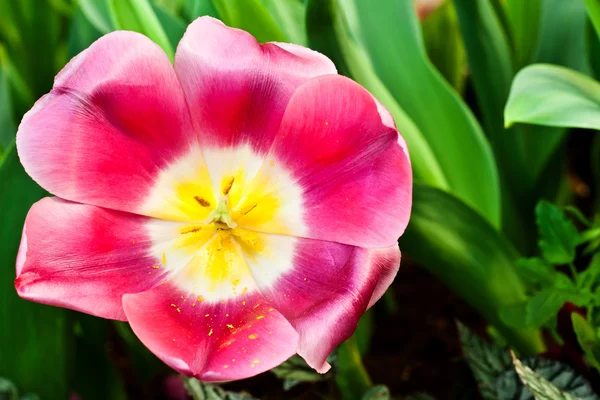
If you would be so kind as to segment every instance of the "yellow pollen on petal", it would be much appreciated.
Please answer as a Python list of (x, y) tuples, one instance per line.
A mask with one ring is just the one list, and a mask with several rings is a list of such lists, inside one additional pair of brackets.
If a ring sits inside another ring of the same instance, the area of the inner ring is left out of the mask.
[(227, 324), (226, 326), (231, 329), (234, 329), (234, 326), (231, 324)]
[(258, 316), (257, 315), (256, 319), (259, 320), (264, 318), (264, 316), (262, 315)]
[(209, 334), (208, 332), (208, 336), (211, 336), (213, 333), (213, 329), (210, 329)]
[(180, 308), (177, 308), (178, 313), (182, 313), (181, 312)]
[(249, 339), (253, 340), (258, 338), (258, 335), (256, 334), (251, 334), (248, 336), (248, 340)]
[(246, 305), (246, 301), (242, 301), (242, 305), (245, 306)]
[(197, 301), (199, 302), (203, 302), (204, 301), (204, 297), (201, 295), (197, 297)]
[(155, 265), (151, 268), (158, 269), (161, 267), (159, 265)]

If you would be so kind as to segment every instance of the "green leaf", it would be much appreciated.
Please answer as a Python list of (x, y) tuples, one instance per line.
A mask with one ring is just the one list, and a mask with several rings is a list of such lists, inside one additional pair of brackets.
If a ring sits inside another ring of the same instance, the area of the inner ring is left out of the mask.
[(503, 322), (500, 317), (501, 309), (507, 306), (520, 303), (526, 300), (525, 286), (518, 275), (515, 264), (519, 256), (507, 240), (493, 226), (474, 210), (455, 197), (440, 190), (415, 183), (413, 191), (413, 205), (411, 221), (407, 230), (400, 240), (400, 244), (407, 256), (423, 265), (488, 320), (513, 347), (526, 354), (535, 354), (543, 350), (543, 345), (538, 331), (514, 329)]
[(416, 394), (412, 394), (407, 397), (406, 400), (434, 400), (436, 399), (432, 396), (426, 393), (414, 393)]
[(511, 360), (509, 352), (483, 340), (473, 333), (465, 326), (461, 323), (457, 321), (458, 330), (465, 358), (471, 369), (477, 382), (482, 397), (486, 400), (496, 400), (496, 380), (511, 364)]
[(592, 258), (587, 268), (583, 272), (578, 273), (576, 281), (577, 283), (577, 287), (582, 290), (590, 290), (594, 285), (598, 283), (598, 278), (600, 275), (600, 253), (596, 253)]
[(574, 262), (576, 248), (580, 241), (580, 236), (575, 226), (563, 213), (559, 208), (546, 201), (540, 201), (536, 208), (536, 217), (540, 236), (539, 245), (543, 256), (550, 264), (568, 264)]
[(163, 28), (172, 47), (175, 49), (186, 31), (187, 25), (182, 19), (177, 16), (170, 13), (165, 9), (158, 5), (153, 4), (152, 7), (160, 23)]
[(19, 298), (14, 287), (15, 271), (15, 261), (21, 237), (21, 233), (26, 214), (32, 204), (41, 198), (45, 192), (31, 180), (20, 165), (16, 150), (13, 144), (0, 167), (0, 208), (3, 214), (0, 232), (0, 308), (0, 342), (0, 375), (9, 378), (23, 392), (34, 392), (44, 399), (68, 399), (69, 388), (68, 383), (70, 364), (70, 345), (73, 341), (71, 325), (68, 323), (67, 310), (34, 303)]
[(509, 126), (516, 122), (545, 125), (550, 126), (575, 127), (593, 129), (600, 129), (600, 84), (594, 80), (580, 73), (561, 67), (541, 64), (527, 67), (518, 73), (513, 83), (510, 96), (505, 111), (505, 123)]
[(117, 29), (121, 29), (139, 32), (147, 36), (163, 49), (172, 62), (174, 58), (174, 51), (172, 46), (151, 5), (148, 0), (108, 0), (110, 9), (111, 17), (114, 25)]
[(453, 1), (446, 0), (426, 17), (422, 22), (423, 32), (423, 37), (428, 56), (433, 64), (445, 78), (459, 93), (463, 93), (466, 77), (466, 54), (460, 33), (460, 29)]
[(496, 227), (500, 227), (500, 198), (497, 169), (492, 152), (475, 117), (458, 95), (431, 64), (427, 57), (419, 25), (411, 1), (384, 0), (373, 2), (358, 0), (340, 0), (353, 35), (359, 38), (359, 43), (364, 43), (373, 66), (378, 76), (399, 104), (416, 124), (427, 141), (446, 176), (451, 192), (485, 216)]
[(193, 378), (182, 377), (185, 386), (189, 394), (192, 396), (193, 400), (255, 400), (253, 397), (246, 393), (236, 393), (227, 391), (216, 385), (199, 381)]
[(183, 11), (185, 16), (190, 22), (201, 16), (211, 16), (217, 18), (218, 14), (211, 0), (185, 0), (184, 7)]
[(530, 63), (534, 56), (537, 49), (541, 18), (542, 4), (542, 0), (506, 0), (506, 11), (512, 32), (515, 50), (515, 65), (520, 68)]
[(222, 20), (229, 26), (239, 28), (249, 32), (261, 43), (272, 41), (286, 42), (288, 39), (264, 6), (259, 0), (213, 0), (214, 6)]
[(522, 362), (513, 356), (513, 362), (515, 369), (508, 370), (499, 377), (497, 382), (498, 400), (510, 400), (514, 399), (527, 400), (598, 400), (588, 382), (565, 364), (552, 360), (537, 358), (527, 359)]
[(0, 43), (0, 151), (1, 151), (8, 147), (12, 142), (16, 131), (16, 127), (13, 116), (14, 112), (12, 104), (10, 81), (9, 80), (9, 67), (7, 57)]
[(17, 389), (14, 384), (10, 381), (0, 376), (0, 399), (5, 400), (19, 400)]
[(571, 299), (570, 292), (558, 290), (554, 288), (547, 288), (535, 294), (530, 300), (521, 303), (508, 306), (502, 310), (501, 317), (505, 323), (516, 328), (527, 329), (539, 328), (556, 315), (565, 302)]
[(600, 2), (597, 0), (584, 0), (588, 15), (595, 29), (598, 36), (600, 37)]
[(391, 395), (389, 389), (384, 385), (376, 385), (368, 390), (362, 397), (362, 400), (391, 400)]
[(310, 368), (300, 356), (294, 355), (285, 362), (271, 370), (278, 378), (284, 380), (284, 389), (288, 390), (301, 383), (312, 383), (321, 381), (330, 378), (332, 374), (318, 374), (314, 369)]
[(398, 104), (385, 86), (377, 76), (362, 46), (356, 42), (350, 33), (347, 19), (342, 13), (336, 0), (308, 0), (307, 7), (307, 29), (310, 47), (327, 55), (334, 61), (340, 73), (348, 75), (367, 89), (388, 109), (394, 118), (398, 129), (406, 140), (409, 148), (414, 179), (442, 189), (449, 189), (445, 173), (442, 169), (430, 146), (419, 129), (406, 113)]
[(87, 48), (96, 40), (101, 37), (102, 33), (87, 19), (81, 9), (77, 9), (74, 14), (71, 24), (68, 41), (68, 52), (70, 59)]
[(270, 14), (277, 23), (287, 38), (287, 41), (293, 43), (305, 46), (307, 45), (306, 22), (306, 4), (301, 0), (288, 0), (284, 1), (278, 0), (261, 0)]
[(355, 334), (354, 334), (337, 348), (337, 364), (335, 380), (343, 399), (352, 400), (361, 399), (363, 393), (367, 392), (373, 385), (373, 384), (363, 364)]
[(533, 258), (527, 258), (519, 259), (517, 263), (517, 271), (524, 281), (533, 284), (552, 285), (555, 281), (557, 272), (543, 260), (534, 256)]
[(600, 341), (594, 329), (584, 317), (577, 313), (572, 313), (571, 318), (574, 331), (577, 337), (578, 341), (586, 356), (587, 361), (596, 369), (600, 370)]
[(109, 0), (79, 0), (79, 5), (81, 10), (90, 23), (94, 26), (94, 28), (103, 34), (109, 33), (115, 29), (115, 27), (111, 19), (111, 13), (109, 5)]

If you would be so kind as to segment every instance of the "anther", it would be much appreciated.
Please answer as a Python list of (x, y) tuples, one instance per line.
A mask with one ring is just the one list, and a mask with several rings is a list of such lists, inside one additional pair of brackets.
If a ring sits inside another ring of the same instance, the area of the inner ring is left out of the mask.
[(235, 178), (236, 177), (231, 177), (228, 181), (223, 187), (222, 193), (225, 195), (228, 195), (233, 185)]
[(242, 213), (245, 215), (252, 211), (257, 205), (255, 202), (251, 207), (246, 210), (242, 210), (244, 211)]
[(210, 202), (203, 198), (199, 196), (194, 196), (194, 199), (203, 207), (208, 207), (211, 205)]

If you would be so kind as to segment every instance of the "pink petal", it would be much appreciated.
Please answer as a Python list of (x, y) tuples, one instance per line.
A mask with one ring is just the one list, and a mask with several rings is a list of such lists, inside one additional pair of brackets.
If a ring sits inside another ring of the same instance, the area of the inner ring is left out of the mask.
[(286, 105), (296, 88), (306, 81), (319, 75), (336, 73), (335, 66), (328, 58), (314, 51), (293, 44), (269, 43), (261, 45), (247, 32), (227, 27), (218, 20), (206, 16), (198, 19), (189, 26), (177, 49), (175, 64), (175, 69), (184, 89), (195, 125), (205, 145), (222, 147), (250, 143), (257, 153), (265, 153), (269, 149), (284, 112)]
[(190, 118), (183, 92), (168, 58), (159, 47), (143, 35), (134, 32), (118, 31), (104, 36), (72, 60), (57, 76), (52, 91), (40, 99), (24, 117), (17, 135), (17, 147), (21, 161), (29, 175), (48, 191), (66, 199), (125, 211), (136, 212), (147, 195), (159, 170), (188, 148), (189, 140), (193, 138)]
[(308, 364), (322, 373), (327, 371), (329, 367), (325, 360), (334, 348), (352, 335), (362, 314), (380, 298), (393, 281), (400, 264), (400, 252), (397, 245), (381, 249), (368, 249), (330, 242), (281, 236), (281, 240), (287, 240), (295, 243), (295, 249), (291, 267), (273, 283), (266, 281), (262, 273), (270, 263), (284, 263), (283, 259), (273, 260), (271, 254), (246, 256), (247, 261), (260, 290), (268, 301), (293, 325), (300, 335), (298, 347), (298, 354), (305, 358)]
[(149, 254), (150, 241), (142, 225), (148, 218), (97, 207), (68, 202), (57, 198), (44, 198), (32, 206), (26, 219), (21, 245), (17, 261), (17, 276), (15, 285), (19, 295), (23, 298), (46, 304), (69, 308), (105, 318), (126, 320), (120, 299), (124, 293), (133, 293), (149, 289), (160, 281), (164, 272), (155, 268), (160, 262)]
[[(303, 212), (308, 231), (298, 223), (284, 232), (279, 231), (274, 227), (282, 223), (265, 226), (263, 232), (294, 235), (366, 247), (385, 247), (393, 245), (406, 228), (410, 215), (412, 191), (412, 173), (405, 142), (398, 133), (388, 112), (361, 86), (342, 76), (329, 75), (312, 79), (300, 87), (294, 94), (288, 105), (276, 139), (267, 158), (271, 163), (264, 163), (256, 177), (269, 176), (273, 163), (283, 165), (292, 175), (296, 185), (303, 190)], [(275, 190), (285, 191), (284, 186)]]
[(148, 348), (168, 365), (182, 373), (206, 381), (223, 381), (246, 378), (268, 370), (281, 363), (295, 353), (299, 336), (285, 318), (275, 310), (258, 294), (249, 294), (225, 301), (211, 303), (206, 301), (200, 302), (168, 283), (147, 292), (122, 296), (127, 317), (135, 333)]

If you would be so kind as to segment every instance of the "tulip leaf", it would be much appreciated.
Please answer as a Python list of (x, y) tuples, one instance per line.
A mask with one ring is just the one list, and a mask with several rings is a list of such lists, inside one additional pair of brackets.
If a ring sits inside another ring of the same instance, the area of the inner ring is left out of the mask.
[(277, 0), (261, 0), (270, 14), (286, 36), (288, 42), (305, 46), (307, 45), (306, 22), (306, 6), (303, 0), (289, 0), (285, 1)]
[(466, 62), (466, 55), (463, 42), (461, 38), (460, 29), (454, 4), (452, 1), (446, 0), (443, 3), (430, 13), (427, 16), (422, 22), (423, 30), (423, 37), (429, 58), (433, 64), (453, 87), (461, 94), (465, 86), (466, 76), (465, 66)]
[(505, 111), (505, 121), (508, 126), (516, 122), (553, 126), (574, 127), (592, 129), (600, 129), (600, 84), (594, 80), (580, 73), (561, 67), (549, 65), (534, 65), (524, 69), (516, 76)]
[(363, 47), (352, 38), (347, 21), (336, 0), (309, 0), (307, 4), (307, 31), (310, 47), (327, 55), (333, 60), (337, 67), (339, 72), (350, 76), (373, 94), (391, 113), (398, 129), (406, 140), (409, 148), (413, 173), (416, 180), (444, 189), (449, 189), (445, 174), (427, 141), (419, 129), (397, 102), (376, 74)]
[(514, 369), (509, 369), (498, 378), (496, 385), (499, 400), (510, 400), (514, 399), (531, 400), (598, 400), (589, 383), (566, 364), (557, 361), (538, 358), (531, 358), (520, 361), (513, 354), (513, 361)]
[(365, 47), (376, 73), (392, 95), (418, 127), (427, 141), (446, 176), (451, 192), (483, 215), (496, 227), (500, 227), (500, 206), (499, 179), (493, 154), (474, 115), (453, 89), (433, 66), (427, 57), (419, 24), (411, 1), (382, 0), (375, 2), (367, 2), (360, 0), (340, 0), (353, 34)]
[(214, 6), (223, 22), (229, 26), (245, 30), (250, 33), (261, 43), (272, 41), (286, 42), (288, 39), (264, 5), (258, 0), (213, 0)]
[(183, 10), (183, 12), (188, 21), (192, 21), (197, 18), (201, 16), (205, 16), (218, 17), (218, 14), (211, 0), (185, 0)]
[(534, 58), (538, 43), (542, 9), (542, 0), (506, 0), (506, 13), (508, 17), (514, 43), (515, 53), (515, 65), (519, 68), (529, 64)]
[(97, 29), (85, 15), (81, 9), (77, 9), (74, 14), (71, 24), (68, 41), (68, 54), (70, 59), (91, 45), (96, 40), (101, 37), (102, 32)]
[(543, 256), (549, 263), (556, 264), (568, 264), (574, 261), (576, 248), (581, 240), (579, 233), (574, 225), (563, 213), (559, 208), (546, 201), (540, 201), (536, 208), (536, 215), (540, 238), (539, 245)]
[(584, 0), (588, 15), (595, 29), (598, 36), (600, 37), (600, 2), (597, 0)]
[(115, 29), (113, 22), (111, 19), (111, 13), (109, 5), (109, 0), (79, 0), (79, 5), (81, 10), (88, 20), (95, 28), (97, 30), (103, 34), (109, 33)]
[(14, 139), (14, 134), (16, 130), (16, 126), (14, 120), (14, 112), (12, 104), (11, 88), (9, 76), (9, 69), (8, 60), (3, 48), (0, 46), (0, 154), (11, 144)]
[(424, 266), (457, 293), (488, 320), (514, 348), (525, 354), (535, 354), (543, 349), (539, 331), (515, 329), (504, 323), (499, 316), (504, 307), (527, 301), (524, 284), (517, 273), (515, 263), (519, 256), (504, 236), (476, 211), (457, 198), (441, 190), (415, 183), (413, 191), (413, 205), (411, 221), (407, 230), (400, 240), (401, 247), (407, 255)]
[(19, 161), (15, 147), (12, 145), (0, 168), (0, 208), (4, 214), (0, 226), (0, 241), (2, 245), (0, 252), (0, 327), (0, 375), (10, 379), (23, 392), (33, 392), (45, 399), (57, 398), (62, 399), (68, 398), (69, 389), (68, 384), (70, 365), (69, 345), (72, 341), (72, 330), (67, 317), (67, 310), (34, 303), (19, 298), (13, 284), (15, 277), (15, 261), (25, 218), (30, 206), (44, 195), (45, 191), (35, 184), (24, 171)]
[(461, 323), (457, 321), (457, 326), (464, 356), (471, 369), (479, 387), (480, 393), (485, 400), (497, 400), (496, 387), (496, 380), (511, 364), (511, 358), (509, 352), (481, 339)]
[(148, 0), (108, 0), (112, 19), (114, 25), (117, 29), (121, 29), (139, 32), (147, 36), (162, 48), (172, 62), (174, 58), (174, 49), (170, 41), (152, 7)]
[(168, 39), (171, 44), (172, 48), (176, 49), (179, 42), (183, 36), (186, 30), (187, 25), (181, 18), (176, 15), (170, 13), (160, 5), (152, 4), (152, 8), (156, 15), (167, 36)]

